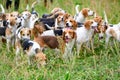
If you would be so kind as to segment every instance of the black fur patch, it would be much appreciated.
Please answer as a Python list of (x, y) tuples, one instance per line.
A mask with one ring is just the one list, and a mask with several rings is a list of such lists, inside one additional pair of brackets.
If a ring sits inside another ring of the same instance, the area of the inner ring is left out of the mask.
[(54, 34), (57, 36), (61, 36), (63, 32), (63, 30), (54, 30)]
[(108, 26), (113, 27), (113, 25), (111, 24)]
[(23, 40), (22, 41), (22, 46), (23, 50), (28, 50), (30, 46), (34, 46), (33, 45), (32, 41), (31, 43), (29, 39), (25, 39)]
[(39, 18), (40, 22), (44, 22), (42, 23), (47, 24), (52, 27), (53, 25), (54, 27), (55, 22), (55, 18), (48, 18), (50, 19), (45, 18), (41, 18), (40, 20)]
[(82, 27), (84, 23), (79, 23), (78, 21), (77, 25), (78, 23), (78, 27)]
[(0, 27), (0, 36), (5, 36), (5, 34), (6, 28), (4, 27)]

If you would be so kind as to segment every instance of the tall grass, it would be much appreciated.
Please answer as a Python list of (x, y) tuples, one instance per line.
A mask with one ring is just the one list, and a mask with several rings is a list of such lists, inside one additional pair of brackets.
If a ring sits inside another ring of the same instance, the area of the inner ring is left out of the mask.
[[(30, 66), (28, 65), (26, 55), (21, 55), (21, 60), (18, 66), (15, 63), (15, 55), (14, 51), (11, 51), (9, 54), (6, 50), (6, 45), (2, 43), (0, 43), (0, 79), (3, 80), (119, 80), (120, 78), (120, 56), (119, 43), (118, 43), (115, 41), (114, 40), (112, 45), (111, 43), (107, 49), (105, 49), (105, 43), (104, 39), (101, 41), (99, 41), (97, 33), (95, 36), (94, 45), (94, 55), (91, 50), (89, 50), (84, 47), (82, 49), (80, 54), (80, 58), (78, 58), (74, 57), (73, 60), (67, 63), (65, 63), (62, 59), (55, 56), (55, 54), (54, 50), (49, 49), (45, 51), (45, 53), (47, 56), (47, 64), (45, 67), (41, 67), (39, 70), (36, 65), (37, 64)], [(49, 7), (45, 8), (43, 5), (43, 1), (42, 0), (35, 6), (35, 10), (40, 14), (40, 18), (43, 13), (50, 13), (51, 10), (55, 7), (60, 7), (64, 9), (68, 12), (73, 15), (75, 14), (75, 5), (78, 4), (80, 5), (80, 9), (85, 8), (83, 7), (88, 7), (92, 9), (98, 13), (96, 14), (103, 16), (103, 11), (105, 10), (107, 14), (109, 23), (113, 23), (114, 24), (119, 22), (120, 20), (119, 13), (120, 15), (120, 8), (119, 10), (120, 5), (120, 1), (118, 0), (54, 0), (54, 3), (52, 4), (48, 4)], [(21, 12), (25, 9), (26, 5), (24, 0), (19, 0), (21, 1), (20, 4), (19, 12)], [(29, 0), (29, 5), (31, 5), (34, 0)], [(4, 3), (4, 1), (2, 0), (0, 3)], [(13, 6), (12, 9), (13, 10), (14, 10)], [(75, 50), (74, 53), (76, 52)]]

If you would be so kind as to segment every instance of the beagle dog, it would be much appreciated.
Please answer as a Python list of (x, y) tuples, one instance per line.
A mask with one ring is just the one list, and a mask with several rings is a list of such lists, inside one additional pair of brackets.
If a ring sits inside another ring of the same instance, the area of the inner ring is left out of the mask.
[(76, 33), (77, 37), (76, 41), (77, 51), (77, 55), (79, 55), (79, 52), (83, 43), (87, 42), (91, 40), (94, 33), (95, 28), (97, 28), (98, 24), (98, 23), (93, 20), (86, 20), (83, 26), (84, 27), (80, 27), (76, 29)]
[(66, 28), (63, 33), (63, 39), (65, 43), (65, 50), (64, 48), (63, 58), (66, 60), (70, 59), (71, 60), (73, 56), (72, 50), (76, 40), (76, 36), (77, 38), (75, 31), (71, 29), (67, 28)]
[(27, 53), (28, 57), (28, 64), (30, 65), (32, 61), (31, 61), (34, 56), (35, 58), (36, 59), (38, 63), (38, 68), (41, 64), (41, 66), (45, 66), (46, 64), (46, 56), (42, 51), (40, 46), (37, 42), (29, 40), (29, 39), (24, 38), (21, 43), (23, 50)]
[(21, 21), (19, 18), (11, 17), (9, 17), (9, 19), (7, 21), (8, 28), (7, 26), (5, 33), (5, 39), (6, 37), (8, 51), (11, 51), (9, 49), (11, 44), (14, 48), (15, 42), (15, 35), (17, 28), (19, 25)]
[(25, 52), (26, 54), (27, 52), (28, 58), (28, 63), (30, 66), (32, 58), (33, 57), (34, 57), (38, 60), (37, 61), (39, 60), (38, 64), (41, 65), (45, 65), (46, 63), (46, 57), (45, 53), (44, 55), (40, 46), (37, 42), (33, 41), (30, 40), (31, 36), (31, 30), (28, 28), (22, 28), (18, 29), (18, 32), (16, 34), (17, 36), (15, 44), (16, 56), (16, 64), (18, 64), (18, 58), (21, 50)]
[(78, 8), (79, 8), (79, 5), (76, 5), (75, 10), (76, 8), (76, 13), (74, 17), (75, 21), (78, 23), (84, 23), (86, 18), (86, 17), (90, 16), (94, 16), (95, 12), (92, 10), (88, 8), (83, 8), (80, 12)]

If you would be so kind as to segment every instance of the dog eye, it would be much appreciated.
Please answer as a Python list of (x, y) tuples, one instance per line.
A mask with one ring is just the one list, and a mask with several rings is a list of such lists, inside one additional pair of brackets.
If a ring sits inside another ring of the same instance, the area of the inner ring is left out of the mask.
[(93, 23), (92, 21), (91, 24)]
[(29, 34), (26, 35), (29, 36)]
[(89, 9), (88, 12), (90, 11)]
[(25, 34), (21, 34), (24, 36), (25, 36)]

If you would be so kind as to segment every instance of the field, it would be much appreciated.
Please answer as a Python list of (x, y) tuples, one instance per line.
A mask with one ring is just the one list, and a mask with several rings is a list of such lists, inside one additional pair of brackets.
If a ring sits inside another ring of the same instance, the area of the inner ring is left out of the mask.
[[(7, 51), (5, 43), (4, 45), (0, 40), (0, 80), (120, 80), (120, 46), (118, 42), (112, 39), (111, 42), (111, 43), (107, 49), (105, 47), (105, 39), (104, 39), (100, 41), (98, 38), (98, 34), (95, 35), (94, 46), (94, 50), (89, 49), (85, 47), (84, 46), (80, 52), (80, 57), (78, 58), (74, 57), (72, 61), (68, 62), (65, 63), (62, 59), (56, 56), (54, 50), (49, 49), (45, 51), (45, 53), (47, 56), (47, 64), (45, 67), (41, 67), (39, 70), (36, 66), (36, 64), (31, 66), (28, 65), (26, 55), (21, 55), (21, 59), (20, 64), (16, 66), (15, 61), (15, 54), (14, 50), (9, 53)], [(67, 11), (69, 13), (73, 15), (75, 14), (75, 5), (78, 4), (80, 5), (80, 9), (85, 8), (83, 7), (88, 7), (97, 12), (97, 14), (103, 16), (103, 12), (105, 9), (108, 19), (109, 23), (115, 24), (119, 22), (120, 20), (120, 0), (52, 0), (54, 1), (53, 4), (48, 4), (49, 7), (45, 8), (43, 4), (43, 0), (40, 0), (40, 3), (35, 6), (35, 10), (39, 13), (40, 16), (40, 18), (43, 13), (50, 13), (51, 10), (55, 7), (60, 7)], [(21, 1), (20, 5), (19, 12), (22, 12), (25, 8), (26, 7), (25, 0), (19, 0)], [(34, 0), (29, 0), (29, 5), (31, 5)], [(0, 3), (1, 3), (5, 4), (4, 0), (2, 0)], [(74, 47), (74, 49), (73, 48), (75, 54), (76, 52)], [(12, 7), (11, 12), (13, 9)]]

